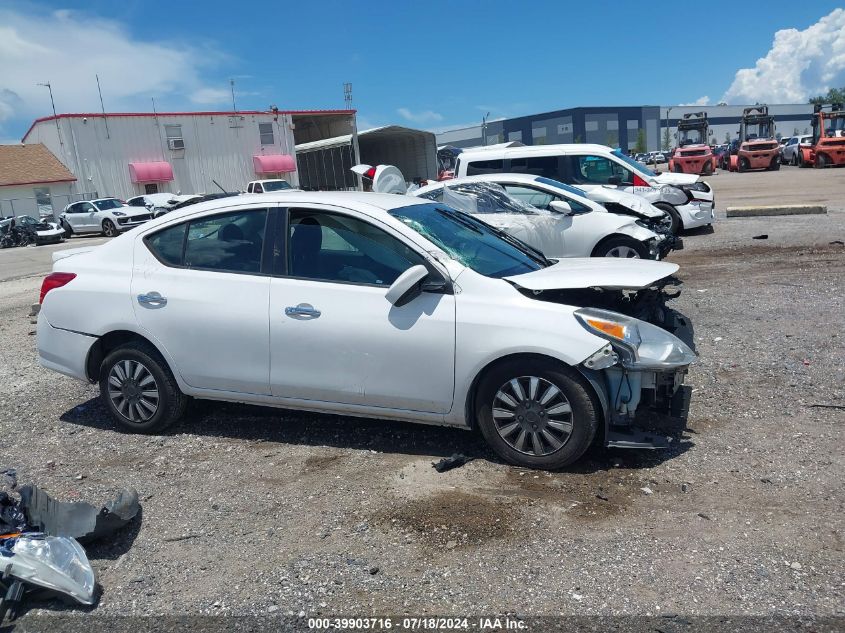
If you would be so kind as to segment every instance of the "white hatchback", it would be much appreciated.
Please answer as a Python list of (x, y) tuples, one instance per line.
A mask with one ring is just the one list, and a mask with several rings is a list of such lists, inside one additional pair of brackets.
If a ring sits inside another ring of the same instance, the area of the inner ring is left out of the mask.
[(41, 365), (85, 381), (98, 382), (105, 405), (121, 428), (133, 432), (159, 432), (181, 416), (190, 397), (479, 429), (494, 450), (507, 461), (531, 467), (557, 468), (577, 460), (598, 436), (607, 446), (658, 446), (654, 435), (636, 430), (634, 418), (655, 410), (668, 411), (695, 353), (665, 328), (674, 329), (664, 305), (654, 312), (656, 325), (607, 308), (644, 314), (678, 266), (664, 262), (593, 259), (550, 261), (471, 216), (425, 199), (368, 193), (311, 193), (295, 191), (215, 200), (175, 211), (101, 246), (54, 254), (53, 272), (44, 279), (36, 336)]

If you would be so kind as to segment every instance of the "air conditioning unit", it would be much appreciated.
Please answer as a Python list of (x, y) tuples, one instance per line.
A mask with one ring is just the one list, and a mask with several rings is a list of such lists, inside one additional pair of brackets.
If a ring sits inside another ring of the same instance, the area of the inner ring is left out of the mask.
[(172, 150), (183, 150), (185, 147), (184, 140), (180, 138), (175, 138), (171, 139), (168, 139), (168, 147)]

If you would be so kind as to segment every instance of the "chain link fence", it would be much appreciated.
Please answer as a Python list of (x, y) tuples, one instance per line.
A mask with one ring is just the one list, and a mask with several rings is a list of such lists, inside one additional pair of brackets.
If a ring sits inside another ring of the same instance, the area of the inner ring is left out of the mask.
[(13, 198), (0, 198), (0, 218), (15, 217), (27, 215), (37, 219), (50, 219), (57, 220), (59, 216), (67, 205), (74, 202), (99, 198), (97, 191), (88, 192), (72, 194), (63, 194)]

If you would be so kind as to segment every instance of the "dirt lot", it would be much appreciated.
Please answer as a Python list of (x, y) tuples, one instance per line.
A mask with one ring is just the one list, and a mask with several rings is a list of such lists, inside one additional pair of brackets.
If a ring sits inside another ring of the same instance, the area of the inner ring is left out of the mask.
[[(843, 410), (813, 405), (845, 405), (845, 246), (831, 242), (845, 239), (845, 170), (818, 172), (785, 168), (779, 173), (723, 174), (711, 178), (720, 205), (790, 200), (804, 181), (814, 183), (800, 201), (824, 200), (839, 210), (823, 216), (720, 220), (714, 231), (686, 236), (686, 249), (670, 257), (679, 264), (686, 288), (675, 305), (693, 319), (701, 359), (687, 378), (694, 390), (686, 437), (664, 453), (595, 450), (571, 472), (533, 472), (501, 464), (473, 434), (455, 430), (210, 403), (195, 404), (188, 418), (164, 436), (133, 436), (117, 433), (97, 397), (97, 389), (39, 369), (35, 357), (33, 327), (25, 316), (41, 281), (36, 277), (0, 282), (0, 466), (17, 466), (21, 483), (34, 482), (64, 500), (102, 500), (122, 486), (136, 487), (143, 501), (143, 520), (89, 552), (105, 592), (95, 613), (107, 615), (152, 614), (396, 615), (401, 614), (704, 614), (845, 615), (843, 536)], [(437, 475), (430, 462), (458, 451), (478, 458), (463, 468)], [(43, 602), (25, 616), (25, 621), (58, 605)]]

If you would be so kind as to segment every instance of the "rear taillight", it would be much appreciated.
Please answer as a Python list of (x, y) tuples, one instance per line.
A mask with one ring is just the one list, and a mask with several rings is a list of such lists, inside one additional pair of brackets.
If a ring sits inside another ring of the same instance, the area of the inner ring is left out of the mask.
[(39, 303), (43, 303), (44, 298), (49, 291), (63, 286), (73, 280), (77, 275), (73, 273), (61, 272), (54, 272), (45, 277), (42, 283)]
[(363, 175), (367, 178), (371, 180), (374, 180), (376, 172), (376, 167), (372, 167), (366, 171)]
[(650, 184), (635, 173), (633, 177), (633, 186), (638, 187), (650, 187)]

